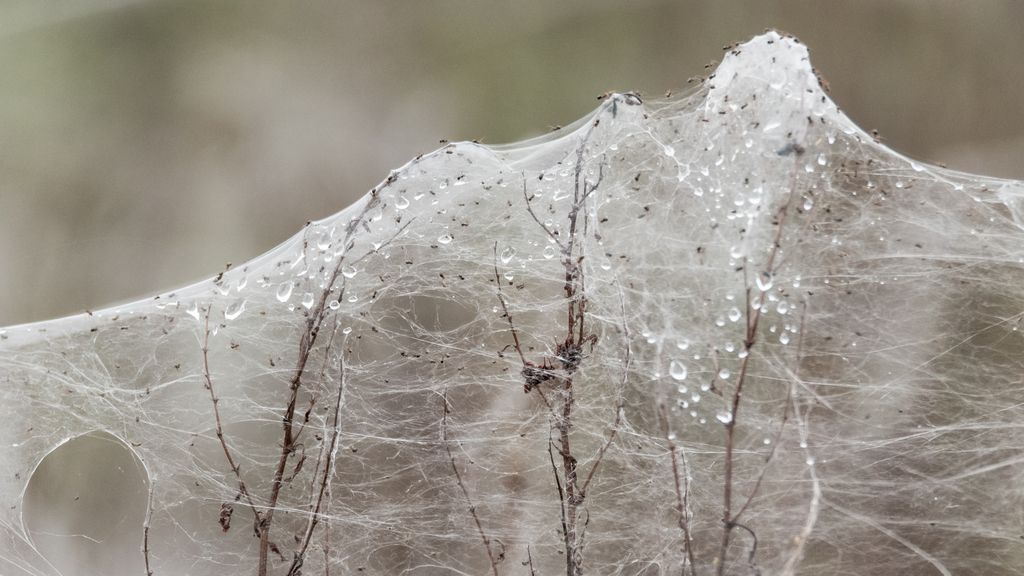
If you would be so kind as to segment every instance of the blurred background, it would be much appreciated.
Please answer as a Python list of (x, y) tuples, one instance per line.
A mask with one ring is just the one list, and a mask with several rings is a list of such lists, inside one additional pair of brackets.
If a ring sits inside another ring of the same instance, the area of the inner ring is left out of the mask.
[(0, 325), (47, 319), (174, 288), (252, 258), (299, 230), (305, 222), (339, 211), (415, 155), (437, 148), (439, 139), (502, 143), (536, 135), (582, 116), (597, 105), (596, 96), (610, 90), (637, 90), (650, 97), (685, 88), (687, 78), (706, 73), (705, 65), (720, 59), (723, 46), (777, 26), (809, 44), (814, 64), (830, 83), (833, 97), (862, 128), (879, 130), (889, 146), (919, 159), (1003, 177), (1024, 178), (1024, 2), (989, 2), (866, 0), (856, 2), (611, 0), (487, 2), (311, 1), (306, 2), (97, 0), (2, 0), (0, 12)]

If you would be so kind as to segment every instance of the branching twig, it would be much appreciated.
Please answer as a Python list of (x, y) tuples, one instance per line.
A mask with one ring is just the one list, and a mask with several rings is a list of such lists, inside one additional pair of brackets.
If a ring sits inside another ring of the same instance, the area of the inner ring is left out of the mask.
[[(346, 376), (344, 354), (339, 357), (339, 380), (335, 403), (332, 415), (332, 435), (329, 443), (321, 443), (321, 456), (318, 460), (318, 467), (323, 454), (327, 454), (327, 462), (322, 467), (322, 473), (319, 479), (318, 490), (316, 497), (299, 550), (294, 553), (293, 561), (287, 576), (300, 576), (306, 553), (321, 516), (321, 509), (326, 502), (325, 497), (329, 489), (335, 471), (340, 433), (340, 413), (344, 396)], [(332, 332), (331, 341), (328, 345), (329, 349), (336, 334)]]
[[(559, 433), (557, 450), (561, 458), (561, 471), (554, 460), (554, 441), (550, 434), (548, 450), (560, 503), (563, 541), (565, 548), (567, 576), (581, 576), (583, 536), (578, 530), (579, 511), (586, 500), (586, 492), (600, 465), (608, 448), (616, 437), (622, 416), (622, 404), (616, 406), (616, 416), (608, 439), (599, 450), (584, 481), (580, 483), (577, 457), (572, 452), (571, 435), (576, 397), (574, 376), (584, 358), (584, 349), (588, 343), (593, 350), (598, 335), (589, 333), (586, 328), (587, 295), (582, 266), (584, 255), (581, 247), (577, 247), (581, 228), (585, 234), (587, 223), (586, 201), (600, 185), (604, 176), (604, 168), (600, 165), (596, 182), (587, 182), (583, 175), (586, 145), (599, 122), (596, 118), (588, 128), (576, 152), (573, 199), (568, 215), (568, 231), (564, 239), (541, 220), (533, 210), (524, 175), (523, 194), (527, 212), (549, 238), (561, 248), (561, 263), (564, 270), (563, 289), (566, 305), (565, 338), (555, 345), (555, 359), (537, 364), (526, 358), (507, 304), (501, 290), (501, 279), (497, 264), (497, 243), (494, 248), (495, 254), (494, 271), (498, 289), (498, 298), (511, 330), (515, 349), (523, 365), (524, 390), (528, 393), (536, 389), (547, 407), (553, 420), (553, 428)], [(553, 383), (559, 397), (553, 402), (548, 399), (540, 385), (547, 383)], [(626, 367), (628, 371), (629, 353), (627, 337)]]
[[(723, 512), (722, 517), (723, 527), (721, 543), (715, 562), (718, 576), (723, 576), (725, 572), (726, 556), (732, 530), (739, 525), (732, 509), (735, 438), (735, 431), (742, 399), (743, 389), (752, 357), (751, 350), (756, 343), (759, 323), (765, 306), (765, 291), (759, 288), (757, 306), (751, 304), (751, 288), (746, 278), (747, 264), (745, 259), (743, 268), (746, 288), (746, 332), (743, 344), (746, 354), (741, 361), (739, 373), (732, 393), (729, 420), (725, 423), (726, 433), (724, 462), (723, 495)], [(763, 272), (769, 278), (776, 276), (775, 260), (780, 249), (785, 220), (795, 195), (796, 170), (792, 174), (789, 195), (786, 202), (780, 209), (775, 223), (777, 227)], [(748, 497), (748, 501), (756, 495), (756, 491), (752, 491)]]
[[(307, 364), (314, 348), (324, 320), (328, 312), (328, 300), (336, 289), (335, 285), (344, 266), (350, 263), (346, 256), (354, 244), (354, 236), (365, 222), (366, 215), (380, 203), (380, 190), (374, 189), (360, 214), (348, 223), (342, 243), (343, 249), (329, 275), (319, 296), (307, 318), (305, 327), (300, 338), (296, 364), (289, 382), (289, 395), (282, 419), (282, 432), (281, 451), (274, 472), (266, 511), (259, 525), (260, 544), (257, 576), (267, 576), (269, 553), (272, 547), (270, 536), (273, 518), (280, 496), (288, 461), (295, 448), (295, 415), (297, 402)], [(410, 219), (387, 240), (351, 263), (357, 262), (382, 249), (399, 236), (414, 219)], [(389, 178), (385, 185), (395, 182), (394, 178)], [(342, 285), (338, 289), (343, 291), (345, 283), (342, 279)]]

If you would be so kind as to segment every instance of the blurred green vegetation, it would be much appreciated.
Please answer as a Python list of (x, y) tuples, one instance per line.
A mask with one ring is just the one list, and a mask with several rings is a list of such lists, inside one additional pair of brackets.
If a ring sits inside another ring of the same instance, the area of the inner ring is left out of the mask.
[(686, 78), (705, 73), (705, 65), (720, 58), (722, 46), (777, 26), (809, 44), (814, 63), (830, 82), (833, 97), (864, 129), (878, 128), (891, 146), (911, 156), (965, 170), (1024, 178), (1024, 116), (1019, 105), (1024, 81), (1024, 3), (872, 0), (860, 2), (607, 0), (557, 2), (385, 1), (308, 2), (91, 0), (63, 1), (0, 1), (0, 312), (0, 325), (39, 320), (173, 288), (257, 255), (298, 230), (307, 221), (339, 211), (412, 156), (436, 148), (438, 139), (478, 139), (489, 144), (517, 140), (575, 120), (596, 105), (595, 96), (610, 90), (638, 90), (651, 96), (686, 88)]

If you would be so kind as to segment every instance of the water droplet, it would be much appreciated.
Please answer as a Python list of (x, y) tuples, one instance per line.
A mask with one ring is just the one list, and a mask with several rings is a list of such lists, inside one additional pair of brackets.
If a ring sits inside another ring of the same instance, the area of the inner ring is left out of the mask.
[(757, 276), (756, 281), (757, 288), (762, 292), (766, 292), (772, 288), (773, 284), (773, 278), (770, 272), (762, 272)]
[(809, 197), (805, 196), (803, 200), (803, 204), (802, 207), (804, 211), (808, 211), (812, 209), (813, 207), (813, 199)]
[(674, 432), (669, 432), (667, 435), (668, 440), (673, 441), (676, 439), (676, 433)]
[(358, 301), (358, 296), (354, 294), (352, 294), (348, 296), (347, 301), (351, 303), (354, 303)]
[(678, 393), (681, 394), (687, 394), (688, 392), (688, 387), (685, 385), (679, 385), (677, 388)]
[(350, 327), (345, 327), (342, 331), (342, 333), (346, 335), (351, 333), (352, 332), (352, 328)]
[(338, 300), (332, 300), (328, 305), (330, 309), (335, 311), (339, 309), (340, 308), (340, 304)]
[(805, 461), (808, 466), (813, 466), (815, 465), (815, 461), (814, 457), (810, 456), (808, 456)]
[(310, 309), (314, 304), (314, 296), (311, 292), (306, 292), (302, 298), (301, 303), (305, 308)]
[(732, 416), (731, 412), (722, 410), (716, 413), (716, 419), (720, 422), (724, 424), (729, 424), (732, 420)]
[(665, 146), (664, 147), (664, 152), (667, 156), (672, 157), (676, 156), (675, 155), (675, 151), (674, 147), (667, 145)]
[(501, 262), (504, 264), (508, 264), (516, 254), (515, 248), (511, 247), (506, 247), (501, 251), (500, 256)]
[(444, 245), (451, 243), (453, 239), (452, 235), (447, 232), (438, 237), (437, 242)]
[(790, 337), (788, 333), (784, 332), (780, 335), (779, 339), (780, 343), (784, 345), (788, 344), (790, 341)]
[(689, 340), (684, 339), (679, 341), (676, 345), (679, 350), (685, 350), (689, 348), (690, 344)]
[(718, 378), (724, 380), (728, 380), (731, 376), (731, 372), (729, 369), (723, 368), (718, 372)]
[(554, 246), (549, 245), (544, 248), (543, 253), (543, 257), (546, 259), (551, 259), (556, 255), (556, 250)]
[(409, 199), (403, 194), (397, 197), (395, 201), (395, 207), (399, 210), (403, 210), (409, 207), (410, 203)]
[(783, 300), (778, 303), (777, 308), (777, 312), (784, 315), (790, 310), (790, 306), (787, 301)]
[(276, 291), (276, 297), (278, 301), (283, 303), (288, 301), (292, 294), (293, 288), (293, 284), (290, 280), (280, 283)]
[(773, 442), (772, 441), (771, 439), (766, 437), (766, 438), (763, 439), (763, 444), (765, 445), (769, 445)]
[(715, 321), (715, 325), (719, 327), (721, 327), (725, 326), (726, 322), (724, 317), (717, 317)]
[(224, 311), (224, 316), (226, 320), (236, 320), (244, 311), (246, 303), (246, 299), (242, 299), (235, 302), (228, 306)]
[(821, 166), (825, 166), (827, 162), (827, 160), (824, 154), (819, 154), (817, 158), (817, 164)]
[(342, 270), (342, 275), (346, 278), (352, 278), (356, 276), (358, 272), (358, 270), (352, 266), (345, 266)]
[(735, 322), (739, 321), (742, 315), (739, 309), (733, 306), (728, 313), (728, 317), (731, 322)]
[(686, 379), (688, 372), (686, 365), (677, 360), (673, 360), (670, 362), (669, 373), (672, 378), (679, 381)]

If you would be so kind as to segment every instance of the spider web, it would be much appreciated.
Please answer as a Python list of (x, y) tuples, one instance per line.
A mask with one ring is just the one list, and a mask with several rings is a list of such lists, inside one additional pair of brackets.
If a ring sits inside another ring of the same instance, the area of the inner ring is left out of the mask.
[[(457, 142), (409, 162), (349, 209), (306, 228), (273, 251), (204, 282), (121, 307), (0, 331), (0, 432), (0, 573), (40, 575), (79, 573), (226, 574), (1017, 574), (1024, 563), (1024, 342), (1019, 330), (1023, 308), (1022, 184), (968, 175), (912, 161), (880, 145), (845, 117), (823, 91), (799, 41), (771, 32), (731, 49), (715, 73), (689, 94), (653, 103), (632, 94), (611, 94), (591, 116), (547, 137), (499, 148)], [(128, 453), (108, 484), (84, 477), (86, 439)], [(81, 492), (72, 500), (41, 498), (43, 480)], [(108, 524), (129, 534), (126, 549), (102, 533)], [(42, 520), (55, 510), (84, 520)]]

